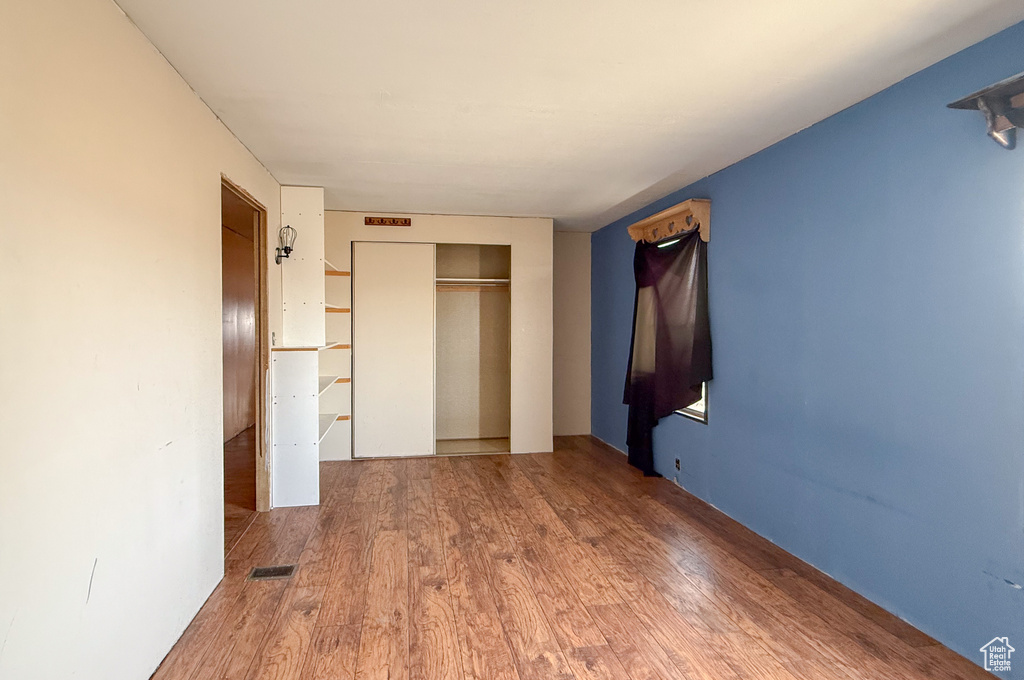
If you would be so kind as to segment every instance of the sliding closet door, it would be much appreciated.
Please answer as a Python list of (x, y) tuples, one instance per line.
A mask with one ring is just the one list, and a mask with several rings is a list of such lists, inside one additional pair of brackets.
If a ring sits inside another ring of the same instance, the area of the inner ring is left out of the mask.
[(353, 352), (353, 452), (355, 457), (421, 456), (434, 454), (434, 318), (435, 256), (433, 244), (355, 242), (353, 246), (352, 278)]

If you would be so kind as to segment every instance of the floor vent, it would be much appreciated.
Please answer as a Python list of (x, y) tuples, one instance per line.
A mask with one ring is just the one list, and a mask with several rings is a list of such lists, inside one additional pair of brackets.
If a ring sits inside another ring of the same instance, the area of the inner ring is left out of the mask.
[(289, 579), (294, 575), (297, 565), (285, 565), (262, 567), (254, 567), (250, 573), (247, 580), (251, 581), (284, 579)]

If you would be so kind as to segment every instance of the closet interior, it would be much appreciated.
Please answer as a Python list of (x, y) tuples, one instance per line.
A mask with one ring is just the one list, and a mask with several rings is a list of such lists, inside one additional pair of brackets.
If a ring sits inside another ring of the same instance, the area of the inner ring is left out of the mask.
[(509, 452), (510, 418), (510, 281), (511, 247), (502, 245), (438, 244), (436, 248), (435, 292), (436, 454), (493, 453)]

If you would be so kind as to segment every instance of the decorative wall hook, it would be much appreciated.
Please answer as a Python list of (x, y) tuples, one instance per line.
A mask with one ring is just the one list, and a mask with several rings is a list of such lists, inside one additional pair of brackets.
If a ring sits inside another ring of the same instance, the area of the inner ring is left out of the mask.
[(1016, 146), (1016, 128), (1024, 128), (1024, 72), (994, 84), (948, 105), (951, 109), (980, 110), (986, 119), (987, 134), (1003, 148), (1012, 149)]
[(283, 258), (288, 258), (293, 250), (294, 243), (297, 236), (297, 231), (288, 224), (280, 229), (279, 234), (279, 247), (276, 248), (275, 263), (280, 265)]

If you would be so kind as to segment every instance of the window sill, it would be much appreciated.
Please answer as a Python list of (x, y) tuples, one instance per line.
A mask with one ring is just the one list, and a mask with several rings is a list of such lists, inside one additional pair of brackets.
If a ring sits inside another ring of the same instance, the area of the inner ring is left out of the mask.
[(691, 420), (707, 425), (707, 412), (703, 413), (688, 409), (681, 409), (673, 412), (675, 415), (679, 415)]

